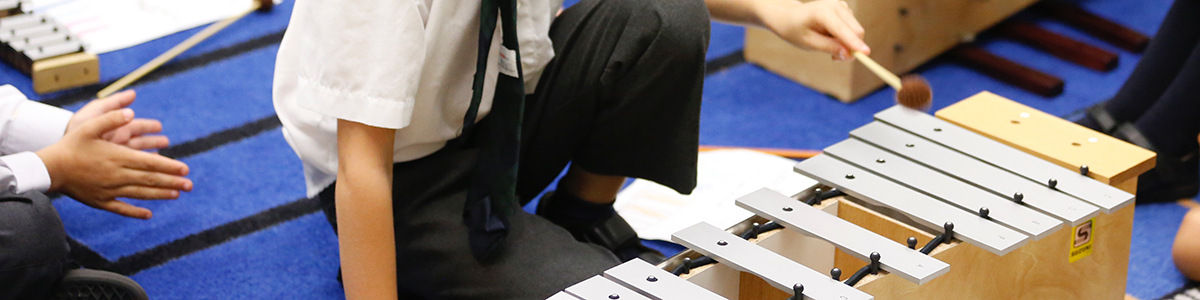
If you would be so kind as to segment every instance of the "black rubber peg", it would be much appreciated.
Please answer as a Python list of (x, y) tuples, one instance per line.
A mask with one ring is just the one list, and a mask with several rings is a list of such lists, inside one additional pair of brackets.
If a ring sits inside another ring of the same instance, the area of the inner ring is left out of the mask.
[(944, 225), (944, 231), (945, 229), (943, 243), (950, 244), (954, 237), (953, 228), (954, 230), (954, 225), (953, 223), (948, 221)]
[(981, 207), (979, 210), (979, 216), (985, 219), (990, 219), (989, 214), (990, 216), (990, 209), (989, 209), (986, 207)]
[(803, 298), (803, 293), (804, 287), (802, 284), (798, 283), (793, 286), (794, 297), (793, 295), (792, 299), (798, 300), (802, 300)]
[(1056, 189), (1058, 182), (1056, 179), (1050, 179), (1048, 182), (1048, 184), (1049, 188), (1054, 189)]
[(1088, 176), (1089, 174), (1089, 168), (1087, 165), (1084, 165), (1080, 166), (1080, 174), (1084, 176)]
[(908, 247), (915, 250), (916, 244), (917, 246), (918, 241), (916, 237), (909, 237), (906, 242)]
[(1016, 203), (1020, 204), (1024, 204), (1023, 199), (1024, 198), (1023, 193), (1019, 192), (1017, 192), (1013, 195), (1013, 199)]
[(833, 268), (830, 272), (830, 274), (832, 279), (837, 281), (841, 281), (840, 276), (841, 278), (842, 272), (839, 268)]
[(877, 252), (872, 252), (870, 255), (870, 273), (873, 274), (878, 274), (878, 273), (880, 269), (880, 263), (881, 255)]

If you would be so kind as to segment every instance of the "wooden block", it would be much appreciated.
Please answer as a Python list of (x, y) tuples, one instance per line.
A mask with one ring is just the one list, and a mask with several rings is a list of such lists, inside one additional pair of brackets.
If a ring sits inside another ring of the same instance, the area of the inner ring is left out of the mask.
[[(894, 73), (902, 74), (912, 70), (954, 46), (1037, 1), (1035, 0), (975, 1), (894, 0), (847, 0), (866, 32), (865, 41), (872, 49), (871, 58)], [(852, 62), (834, 62), (827, 53), (801, 50), (766, 30), (748, 27), (746, 35), (745, 57), (747, 61), (757, 64), (775, 73), (846, 102), (852, 102), (882, 86), (883, 82), (860, 64)]]
[(937, 117), (1072, 170), (1078, 170), (1081, 165), (1089, 165), (1089, 176), (1100, 181), (1123, 189), (1131, 193), (1135, 191), (1120, 185), (1153, 168), (1155, 163), (1155, 153), (1139, 147), (988, 92), (983, 92), (935, 112)]
[(40, 93), (47, 93), (99, 82), (99, 64), (97, 55), (82, 52), (59, 56), (39, 61), (33, 63), (31, 75), (35, 92)]

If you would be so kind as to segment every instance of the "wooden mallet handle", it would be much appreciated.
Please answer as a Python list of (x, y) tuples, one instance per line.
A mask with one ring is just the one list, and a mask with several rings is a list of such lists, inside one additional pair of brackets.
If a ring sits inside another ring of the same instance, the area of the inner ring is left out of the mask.
[(132, 83), (189, 49), (252, 12), (256, 11), (270, 11), (275, 3), (271, 0), (255, 0), (249, 9), (234, 16), (225, 19), (211, 25), (199, 32), (155, 58), (131, 72), (97, 93), (97, 98), (103, 98), (123, 89)]
[(902, 86), (900, 78), (861, 52), (856, 51), (853, 52), (853, 56), (866, 67), (893, 88), (898, 91), (901, 90)]

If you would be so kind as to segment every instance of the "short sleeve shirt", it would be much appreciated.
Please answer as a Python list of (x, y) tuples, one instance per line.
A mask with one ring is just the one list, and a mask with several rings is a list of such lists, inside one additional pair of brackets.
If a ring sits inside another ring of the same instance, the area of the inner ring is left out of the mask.
[[(444, 0), (343, 1), (297, 0), (286, 32), (277, 55), (273, 92), (274, 106), (283, 125), (284, 136), (303, 162), (309, 197), (335, 181), (337, 166), (336, 123), (340, 119), (396, 130), (393, 162), (413, 160), (435, 152), (460, 133), (466, 111), (470, 103), (478, 50), (480, 1)], [(518, 0), (518, 32), (527, 91), (532, 91), (541, 72), (554, 55), (548, 33), (553, 17), (561, 6), (561, 0)], [(490, 50), (479, 119), (489, 112), (498, 72), (501, 33), (498, 28)]]

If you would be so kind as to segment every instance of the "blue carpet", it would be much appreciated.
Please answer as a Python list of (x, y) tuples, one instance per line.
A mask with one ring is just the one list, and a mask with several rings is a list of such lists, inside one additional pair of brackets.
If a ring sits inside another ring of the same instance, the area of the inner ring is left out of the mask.
[[(287, 1), (270, 14), (254, 14), (224, 30), (135, 86), (140, 99), (133, 106), (139, 116), (161, 119), (174, 146), (161, 152), (189, 163), (196, 189), (174, 201), (132, 201), (155, 211), (152, 221), (125, 219), (66, 200), (55, 201), (69, 234), (78, 242), (83, 263), (133, 275), (155, 299), (341, 299), (341, 289), (335, 280), (337, 257), (335, 238), (312, 200), (305, 200), (300, 164), (280, 134), (271, 103), (271, 84), (278, 39), (290, 16), (293, 2)], [(736, 64), (706, 77), (700, 139), (702, 144), (810, 149), (820, 149), (846, 138), (848, 131), (870, 121), (873, 114), (893, 104), (892, 91), (880, 90), (853, 104), (844, 104), (749, 64)], [(1024, 92), (939, 57), (919, 69), (935, 90), (934, 110), (984, 90), (991, 91), (1052, 114), (1064, 117), (1113, 95), (1132, 70), (1140, 56), (1116, 48), (1062, 24), (1023, 12), (1017, 16), (1058, 32), (1121, 54), (1121, 66), (1110, 72), (1096, 72), (1063, 61), (1023, 45), (983, 34), (977, 44), (991, 51), (1068, 80), (1063, 96), (1047, 98)], [(1183, 279), (1170, 261), (1169, 248), (1185, 209), (1173, 204), (1138, 206), (1127, 291), (1141, 299), (1152, 299), (1182, 285)], [(1077, 0), (1085, 8), (1144, 33), (1154, 34), (1171, 0)], [(112, 81), (200, 30), (195, 29), (101, 56), (101, 80)], [(31, 97), (75, 110), (98, 86), (38, 96), (33, 93), (29, 78), (6, 66), (0, 68), (0, 82), (12, 84)], [(744, 29), (714, 22), (708, 60), (727, 58), (743, 48)], [(681, 249), (678, 245), (662, 242), (648, 243), (671, 254)]]

